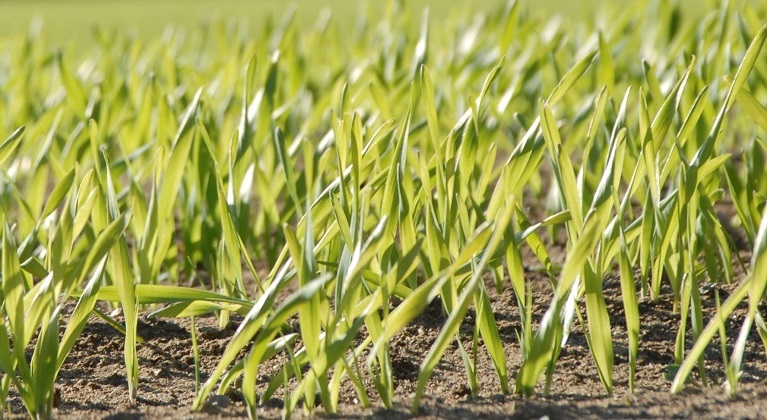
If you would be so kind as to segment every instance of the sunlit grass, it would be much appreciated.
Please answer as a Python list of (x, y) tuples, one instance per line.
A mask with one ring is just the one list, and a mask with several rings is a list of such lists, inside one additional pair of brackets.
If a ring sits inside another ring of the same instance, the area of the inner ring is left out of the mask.
[[(7, 334), (0, 334), (0, 401), (14, 388), (32, 417), (50, 417), (56, 375), (93, 312), (125, 334), (125, 365), (131, 402), (139, 396), (137, 316), (194, 317), (215, 314), (220, 325), (240, 323), (216, 366), (203, 383), (198, 370), (193, 409), (202, 409), (210, 394), (238, 386), (252, 418), (274, 393), (283, 392), (286, 415), (299, 408), (338, 412), (342, 383), (350, 383), (360, 404), (393, 406), (395, 388), (390, 345), (392, 338), (438, 300), (447, 318), (420, 368), (412, 409), (417, 410), (435, 368), (453, 341), (462, 355), (469, 391), (478, 394), (477, 353), (487, 351), (503, 393), (547, 392), (560, 355), (576, 322), (583, 325), (597, 375), (607, 393), (615, 390), (614, 314), (605, 303), (603, 283), (608, 276), (619, 277), (628, 338), (629, 390), (634, 391), (642, 324), (639, 301), (669, 302), (679, 318), (671, 392), (680, 391), (694, 370), (706, 382), (702, 354), (719, 334), (728, 388), (735, 393), (749, 334), (754, 327), (767, 344), (767, 328), (758, 307), (767, 287), (766, 62), (762, 51), (767, 35), (764, 6), (723, 3), (701, 19), (682, 19), (674, 2), (657, 1), (606, 10), (607, 22), (573, 22), (530, 12), (522, 3), (511, 2), (488, 14), (444, 18), (394, 2), (347, 16), (322, 15), (308, 23), (291, 13), (256, 30), (239, 21), (220, 19), (141, 40), (104, 26), (84, 53), (50, 47), (35, 30), (0, 42), (0, 158), (0, 203), (2, 226), (2, 317)], [(491, 289), (512, 288), (522, 327), (516, 332), (522, 363), (512, 367), (492, 310)], [(533, 293), (520, 251), (528, 246), (551, 282), (552, 300), (543, 303)], [(712, 317), (704, 313), (703, 282), (741, 283)], [(724, 321), (744, 301), (749, 311), (734, 346), (728, 347)], [(280, 356), (286, 362), (265, 387), (256, 386), (262, 364)], [(567, 254), (561, 266), (553, 264), (548, 251), (562, 237)], [(470, 310), (476, 314), (470, 340), (458, 333)], [(734, 267), (750, 249), (745, 278), (736, 278)], [(744, 236), (748, 249), (739, 250), (729, 223)], [(533, 300), (548, 308), (540, 320), (533, 316)], [(735, 216), (724, 224), (718, 211), (728, 206)]]

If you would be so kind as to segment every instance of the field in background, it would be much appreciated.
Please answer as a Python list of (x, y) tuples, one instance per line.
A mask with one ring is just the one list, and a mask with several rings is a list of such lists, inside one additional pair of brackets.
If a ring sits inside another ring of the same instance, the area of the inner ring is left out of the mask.
[[(338, 19), (352, 18), (364, 2), (353, 0), (325, 0), (321, 1), (303, 0), (292, 1), (266, 0), (245, 1), (241, 0), (167, 0), (163, 1), (141, 0), (108, 0), (104, 1), (82, 0), (55, 1), (51, 0), (1, 0), (0, 5), (0, 37), (27, 31), (33, 19), (41, 18), (44, 23), (44, 30), (53, 44), (65, 44), (71, 41), (81, 44), (91, 39), (91, 27), (96, 24), (100, 26), (124, 30), (136, 30), (141, 37), (150, 38), (159, 35), (169, 22), (186, 26), (194, 25), (204, 19), (216, 16), (227, 18), (245, 19), (249, 22), (261, 22), (265, 16), (281, 17), (290, 4), (297, 6), (297, 20), (303, 24), (312, 24), (324, 8), (331, 8)], [(630, 0), (586, 0), (577, 2), (557, 0), (525, 0), (520, 3), (537, 15), (561, 15), (576, 19), (580, 19), (628, 4)], [(490, 0), (479, 2), (452, 0), (409, 0), (408, 4), (411, 10), (418, 11), (428, 6), (433, 19), (444, 19), (473, 11), (490, 10), (506, 2), (502, 0)], [(683, 11), (694, 16), (709, 10), (711, 1), (682, 0)], [(371, 1), (374, 7), (382, 7), (386, 2)], [(743, 3), (754, 0), (735, 0), (734, 3)]]

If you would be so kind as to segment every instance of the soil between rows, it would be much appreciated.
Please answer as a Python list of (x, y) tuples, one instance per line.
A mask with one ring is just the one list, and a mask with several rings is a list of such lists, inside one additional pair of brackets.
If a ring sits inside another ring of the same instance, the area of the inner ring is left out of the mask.
[[(640, 301), (640, 344), (634, 395), (628, 392), (628, 346), (619, 279), (609, 275), (604, 282), (604, 294), (611, 320), (615, 351), (614, 392), (608, 396), (601, 384), (581, 325), (576, 323), (557, 364), (549, 394), (545, 395), (541, 379), (536, 395), (529, 398), (503, 394), (490, 358), (481, 346), (476, 366), (480, 385), (479, 395), (471, 396), (458, 345), (454, 341), (438, 365), (428, 385), (418, 416), (430, 418), (669, 418), (759, 418), (767, 409), (767, 358), (758, 335), (754, 330), (750, 335), (744, 359), (745, 366), (738, 394), (731, 399), (723, 386), (724, 376), (719, 340), (715, 339), (704, 355), (709, 383), (705, 386), (695, 372), (685, 391), (678, 395), (670, 394), (669, 366), (674, 363), (674, 348), (680, 316), (672, 312), (672, 291), (666, 286), (660, 302)], [(58, 397), (56, 412), (57, 418), (233, 418), (246, 416), (241, 396), (234, 392), (195, 413), (190, 411), (195, 391), (194, 360), (189, 319), (157, 319), (144, 316), (139, 321), (139, 334), (146, 342), (139, 345), (140, 376), (138, 405), (129, 406), (123, 360), (123, 336), (99, 318), (92, 317), (64, 365), (57, 382)], [(360, 407), (348, 379), (343, 387), (338, 417), (411, 418), (409, 408), (416, 388), (419, 367), (446, 320), (441, 303), (437, 298), (421, 316), (394, 337), (390, 344), (396, 397), (394, 409), (384, 409), (370, 386), (373, 408)], [(511, 386), (521, 363), (517, 332), (521, 327), (515, 298), (507, 280), (500, 294), (489, 281), (487, 287), (507, 357)], [(215, 368), (237, 326), (237, 319), (222, 330), (213, 316), (196, 319), (203, 382)], [(534, 329), (552, 297), (551, 281), (544, 275), (531, 269), (526, 275), (534, 295)], [(722, 303), (745, 275), (742, 267), (735, 263), (735, 282), (731, 285), (706, 285), (703, 295), (706, 323), (714, 313), (716, 290)], [(746, 313), (745, 305), (741, 305), (727, 322), (729, 352)], [(265, 389), (270, 374), (279, 371), (285, 359), (277, 356), (260, 367), (259, 387)], [(261, 408), (260, 415), (270, 419), (281, 416), (282, 400), (273, 397)], [(470, 350), (475, 314), (470, 310), (459, 332), (465, 345)], [(23, 417), (25, 410), (13, 389), (9, 400), (12, 416)], [(564, 247), (555, 243), (548, 249), (554, 263), (562, 263)], [(523, 249), (523, 260), (531, 266), (537, 263), (529, 249)], [(740, 250), (740, 259), (750, 261), (750, 251)], [(692, 337), (688, 330), (687, 349), (692, 347)], [(324, 417), (321, 407), (310, 414)], [(299, 408), (296, 417), (305, 415)]]

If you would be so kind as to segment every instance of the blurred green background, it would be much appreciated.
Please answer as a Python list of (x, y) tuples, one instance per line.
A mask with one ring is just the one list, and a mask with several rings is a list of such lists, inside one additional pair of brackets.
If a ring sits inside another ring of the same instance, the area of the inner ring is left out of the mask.
[[(310, 24), (314, 22), (323, 8), (332, 8), (335, 18), (339, 20), (354, 14), (364, 2), (357, 0), (298, 0), (293, 2), (282, 0), (163, 0), (0, 0), (0, 37), (26, 32), (35, 16), (42, 19), (44, 31), (49, 41), (61, 45), (72, 43), (81, 45), (89, 40), (93, 24), (125, 30), (135, 30), (139, 37), (153, 37), (160, 33), (167, 24), (172, 23), (188, 26), (210, 17), (234, 17), (247, 20), (250, 24), (259, 24), (267, 16), (279, 18), (291, 2), (297, 7), (297, 19), (299, 23)], [(526, 9), (533, 13), (549, 15), (558, 14), (574, 18), (598, 17), (605, 8), (612, 8), (638, 0), (581, 0), (577, 1), (557, 0), (519, 0)], [(506, 0), (467, 1), (463, 0), (410, 0), (405, 3), (411, 10), (419, 11), (428, 5), (433, 20), (442, 19), (472, 10), (489, 10), (501, 6)], [(694, 15), (713, 6), (701, 7), (702, 3), (712, 5), (711, 0), (681, 0), (685, 13)], [(390, 2), (383, 0), (370, 0), (369, 5), (383, 9)], [(756, 0), (732, 0), (738, 2)]]

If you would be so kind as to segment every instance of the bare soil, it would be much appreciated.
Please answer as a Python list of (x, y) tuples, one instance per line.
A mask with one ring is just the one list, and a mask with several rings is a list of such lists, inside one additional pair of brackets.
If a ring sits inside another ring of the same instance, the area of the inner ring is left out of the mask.
[[(536, 396), (525, 398), (514, 395), (503, 395), (489, 356), (480, 348), (477, 369), (481, 388), (478, 395), (471, 396), (458, 346), (453, 343), (435, 371), (417, 416), (432, 418), (670, 418), (760, 418), (767, 412), (767, 359), (758, 334), (752, 331), (745, 355), (745, 366), (737, 396), (731, 399), (723, 385), (724, 377), (719, 341), (715, 340), (705, 355), (708, 384), (695, 374), (683, 393), (670, 395), (669, 367), (675, 362), (673, 352), (680, 316), (672, 311), (671, 291), (665, 288), (660, 302), (640, 301), (641, 329), (635, 394), (628, 391), (628, 347), (619, 278), (608, 276), (603, 286), (611, 321), (615, 350), (614, 392), (608, 395), (601, 384), (581, 325), (576, 323), (558, 362), (549, 393), (545, 396), (542, 379)], [(56, 411), (59, 418), (204, 418), (245, 417), (242, 399), (236, 392), (218, 399), (199, 413), (189, 412), (195, 390), (194, 362), (189, 320), (141, 318), (139, 334), (147, 343), (139, 345), (141, 379), (137, 406), (129, 406), (123, 363), (123, 338), (120, 333), (95, 316), (83, 332), (62, 370), (57, 383), (59, 394)], [(375, 401), (372, 408), (359, 407), (349, 383), (344, 385), (338, 418), (411, 418), (409, 409), (416, 387), (419, 367), (446, 319), (438, 299), (418, 318), (393, 339), (390, 347), (395, 378), (396, 406), (388, 411)], [(516, 332), (521, 326), (513, 292), (508, 287), (498, 294), (488, 282), (494, 312), (505, 347), (510, 375), (514, 375), (522, 363)], [(214, 368), (236, 328), (236, 322), (221, 330), (214, 317), (196, 319), (203, 381)], [(536, 322), (546, 309), (552, 295), (550, 280), (534, 269), (526, 274), (533, 287)], [(714, 312), (716, 291), (722, 302), (744, 277), (743, 269), (736, 266), (736, 282), (732, 285), (708, 285), (704, 289), (707, 322)], [(745, 315), (745, 307), (740, 307), (727, 322), (729, 352)], [(282, 401), (273, 397), (262, 409), (261, 414), (267, 418), (280, 417)], [(471, 342), (474, 314), (470, 311), (461, 329), (461, 336), (467, 345)], [(24, 411), (18, 396), (12, 392), (10, 408), (14, 416), (24, 416)], [(281, 360), (273, 360), (261, 368), (264, 372), (278, 371)], [(554, 260), (563, 259), (561, 246), (553, 245), (550, 251)], [(750, 251), (741, 248), (740, 256), (745, 262), (750, 259)], [(532, 252), (525, 250), (525, 260), (534, 266)], [(268, 375), (262, 375), (259, 386), (266, 386)], [(326, 416), (319, 408), (309, 416)], [(692, 337), (688, 331), (687, 348), (692, 346)]]

